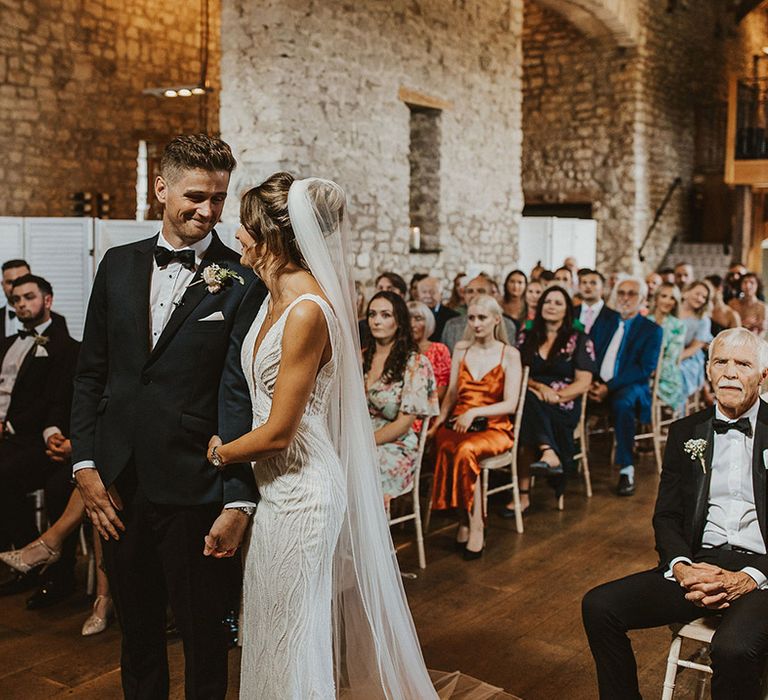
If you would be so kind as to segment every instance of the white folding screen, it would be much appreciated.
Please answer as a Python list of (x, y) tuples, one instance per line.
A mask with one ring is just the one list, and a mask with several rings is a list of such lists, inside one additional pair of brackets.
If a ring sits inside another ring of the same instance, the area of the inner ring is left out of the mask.
[[(0, 217), (0, 263), (13, 259), (23, 258), (24, 246), (23, 223), (23, 219), (16, 217)], [(5, 301), (4, 298), (0, 297), (0, 306), (4, 305)]]
[(24, 218), (24, 256), (34, 273), (45, 278), (52, 284), (54, 292), (54, 309), (66, 318), (70, 334), (77, 339), (81, 339), (85, 318), (85, 313), (92, 279), (91, 250), (93, 231), (93, 220), (89, 218)]
[(95, 219), (94, 249), (94, 271), (97, 269), (104, 255), (109, 248), (130, 243), (151, 237), (158, 233), (162, 222), (154, 220), (139, 221), (127, 220)]

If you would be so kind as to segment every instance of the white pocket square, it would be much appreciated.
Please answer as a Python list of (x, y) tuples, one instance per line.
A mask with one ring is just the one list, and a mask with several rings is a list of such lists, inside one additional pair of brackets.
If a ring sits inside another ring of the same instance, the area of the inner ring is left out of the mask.
[(223, 313), (220, 311), (216, 311), (205, 317), (197, 320), (200, 322), (205, 321), (221, 321), (225, 320)]
[(768, 468), (768, 449), (764, 450), (763, 451), (763, 460), (764, 466), (767, 470)]

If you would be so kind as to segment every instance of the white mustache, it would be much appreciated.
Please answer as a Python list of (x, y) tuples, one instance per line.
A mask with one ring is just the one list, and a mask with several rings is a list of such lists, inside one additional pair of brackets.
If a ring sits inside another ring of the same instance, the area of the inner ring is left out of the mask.
[(738, 389), (743, 390), (743, 386), (741, 382), (728, 380), (722, 380), (718, 383), (717, 388), (734, 388)]

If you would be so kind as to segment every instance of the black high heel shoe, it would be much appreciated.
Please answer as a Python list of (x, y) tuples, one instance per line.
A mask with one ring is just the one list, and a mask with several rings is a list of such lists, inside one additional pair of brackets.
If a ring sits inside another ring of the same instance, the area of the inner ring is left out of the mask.
[[(515, 518), (516, 511), (514, 507), (512, 508), (505, 506), (499, 513), (500, 517), (507, 519), (511, 519)], [(531, 505), (530, 498), (527, 506), (521, 510), (521, 515), (525, 516), (527, 512), (529, 512)], [(529, 490), (523, 490), (519, 490), (519, 495), (529, 495)]]
[(483, 546), (480, 550), (476, 551), (470, 550), (465, 547), (463, 552), (463, 556), (464, 560), (475, 560), (481, 558), (483, 554), (485, 547), (484, 543)]

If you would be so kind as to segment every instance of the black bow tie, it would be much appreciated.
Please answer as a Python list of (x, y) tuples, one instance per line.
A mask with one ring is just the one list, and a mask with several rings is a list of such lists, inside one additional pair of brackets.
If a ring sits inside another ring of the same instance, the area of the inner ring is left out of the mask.
[(16, 332), (19, 338), (23, 339), (27, 337), (33, 337), (37, 336), (37, 334), (35, 330), (30, 330), (22, 329)]
[(195, 262), (195, 251), (190, 249), (175, 250), (171, 250), (161, 246), (155, 246), (154, 251), (154, 257), (156, 262), (159, 267), (164, 267), (176, 259), (185, 268), (194, 271), (196, 267)]
[(717, 419), (713, 419), (713, 428), (717, 434), (724, 434), (733, 429), (741, 432), (748, 437), (751, 438), (753, 433), (749, 418), (743, 417), (734, 422)]
[(15, 319), (17, 315), (15, 311), (11, 309), (8, 309), (8, 313), (10, 318), (13, 319)]

